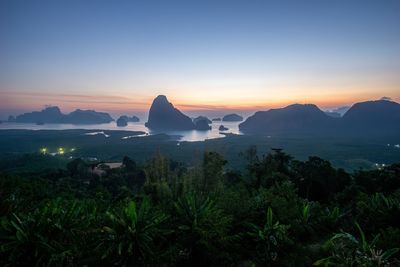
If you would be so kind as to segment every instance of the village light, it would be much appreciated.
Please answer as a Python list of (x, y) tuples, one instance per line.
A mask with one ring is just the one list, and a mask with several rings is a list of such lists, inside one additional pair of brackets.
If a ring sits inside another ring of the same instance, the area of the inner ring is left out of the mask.
[(48, 149), (46, 148), (41, 148), (40, 151), (42, 154), (46, 154), (48, 151)]
[(61, 155), (65, 153), (64, 148), (60, 147), (59, 149), (58, 147), (58, 153)]

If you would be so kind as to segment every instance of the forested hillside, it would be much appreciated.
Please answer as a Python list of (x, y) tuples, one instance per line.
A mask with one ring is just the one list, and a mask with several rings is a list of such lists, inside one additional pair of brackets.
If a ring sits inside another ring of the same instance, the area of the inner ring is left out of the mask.
[(305, 161), (298, 161), (279, 149), (263, 156), (252, 146), (241, 155), (248, 165), (245, 171), (239, 172), (229, 168), (226, 160), (217, 152), (205, 152), (202, 163), (195, 166), (189, 166), (167, 159), (160, 154), (141, 165), (126, 156), (121, 168), (111, 169), (105, 165), (95, 166), (103, 172), (93, 172), (95, 164), (86, 162), (78, 158), (69, 162), (66, 168), (55, 168), (44, 170), (3, 171), (0, 175), (0, 214), (1, 218), (0, 235), (0, 266), (313, 266), (399, 266), (400, 223), (400, 163), (370, 171), (358, 171), (350, 174), (341, 169), (334, 169), (329, 162), (317, 157), (311, 157)]

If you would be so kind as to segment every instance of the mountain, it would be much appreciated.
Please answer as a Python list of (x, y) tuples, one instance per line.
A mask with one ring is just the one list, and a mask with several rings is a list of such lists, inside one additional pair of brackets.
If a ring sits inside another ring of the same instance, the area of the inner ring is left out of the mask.
[(394, 134), (400, 133), (400, 104), (392, 101), (384, 100), (377, 100), (358, 103), (354, 104), (341, 118), (334, 118), (328, 115), (316, 106), (311, 104), (304, 105), (296, 104), (283, 108), (257, 112), (239, 125), (239, 129), (244, 133), (267, 134), (317, 134), (341, 136), (361, 136), (365, 135), (372, 136), (383, 136), (387, 134)]
[(265, 111), (260, 111), (249, 117), (242, 123), (239, 126), (240, 131), (247, 133), (261, 133), (265, 134), (288, 133), (307, 133), (322, 132), (327, 130), (333, 126), (337, 120), (327, 115), (315, 105), (311, 104), (295, 104), (282, 108)]
[(114, 120), (112, 118), (108, 113), (101, 112), (97, 112), (93, 110), (82, 110), (78, 109), (64, 116), (64, 123), (79, 124), (97, 124), (108, 123)]
[(226, 131), (230, 129), (224, 126), (225, 125), (220, 125), (219, 127), (219, 131)]
[(350, 106), (342, 106), (344, 107), (339, 107), (335, 109), (331, 110), (330, 111), (330, 112), (335, 113), (339, 113), (342, 117), (350, 108)]
[(195, 129), (198, 130), (204, 131), (205, 130), (211, 130), (212, 127), (211, 127), (206, 119), (200, 119), (195, 122)]
[(167, 97), (163, 95), (159, 95), (154, 99), (150, 109), (149, 114), (148, 120), (145, 124), (145, 126), (151, 129), (158, 130), (190, 130), (195, 129), (195, 126), (191, 119), (173, 106), (173, 104), (168, 101)]
[(21, 115), (19, 115), (15, 118), (15, 122), (24, 123), (61, 123), (65, 115), (61, 113), (60, 109), (58, 107), (54, 106), (52, 107), (48, 107), (41, 111), (36, 111), (29, 113), (25, 113)]
[(138, 122), (141, 120), (136, 116), (134, 116), (130, 117), (125, 115), (121, 115), (123, 116), (120, 116), (120, 118), (126, 120), (128, 122)]
[(82, 110), (78, 109), (68, 114), (63, 114), (58, 107), (54, 106), (55, 107), (48, 107), (41, 111), (36, 111), (19, 115), (15, 118), (15, 122), (24, 123), (57, 123), (80, 124), (93, 124), (108, 123), (114, 120), (111, 117), (108, 113), (98, 112), (91, 110)]
[(117, 126), (122, 127), (124, 127), (128, 125), (128, 123), (127, 116), (120, 116), (117, 120), (116, 122)]
[(329, 116), (335, 118), (339, 118), (343, 116), (339, 113), (337, 112), (328, 111), (325, 111), (325, 114)]
[(212, 122), (211, 120), (204, 116), (199, 116), (195, 118), (194, 117), (193, 121), (196, 130), (200, 130), (202, 131), (207, 130), (211, 130), (212, 127), (208, 124), (211, 124)]
[(198, 121), (203, 120), (204, 120), (208, 123), (206, 124), (211, 124), (212, 122), (211, 120), (204, 116), (199, 116), (193, 119), (193, 123), (196, 124)]
[(392, 101), (384, 100), (378, 100), (374, 101), (368, 101), (354, 104), (344, 115), (342, 119), (343, 126), (347, 128), (349, 131), (353, 131), (374, 132), (382, 132), (387, 131), (400, 130), (400, 104)]
[(227, 114), (229, 115), (225, 115), (222, 119), (222, 121), (235, 122), (244, 120), (243, 119), (243, 117), (239, 115), (235, 114)]

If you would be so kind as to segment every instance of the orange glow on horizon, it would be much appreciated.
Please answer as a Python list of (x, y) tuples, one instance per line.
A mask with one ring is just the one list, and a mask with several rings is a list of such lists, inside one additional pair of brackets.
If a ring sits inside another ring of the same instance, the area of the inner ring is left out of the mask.
[[(264, 98), (255, 96), (242, 96), (239, 94), (228, 95), (223, 98), (217, 97), (199, 96), (181, 95), (175, 94), (167, 95), (168, 99), (174, 106), (183, 111), (220, 110), (239, 110), (248, 111), (267, 110), (271, 108), (279, 108), (295, 103), (306, 104), (315, 104), (322, 109), (328, 109), (343, 106), (352, 105), (353, 103), (378, 99), (384, 96), (382, 93), (356, 93), (352, 92), (342, 93), (310, 93), (305, 97), (297, 93), (284, 95), (273, 95)], [(38, 110), (43, 109), (45, 105), (52, 105), (59, 106), (63, 112), (69, 112), (78, 108), (83, 109), (93, 109), (97, 111), (112, 112), (147, 112), (151, 105), (153, 98), (157, 95), (151, 96), (142, 96), (138, 97), (113, 95), (98, 95), (60, 94), (17, 93), (9, 91), (7, 92), (2, 92), (1, 102), (2, 110), (10, 109), (19, 110)], [(393, 100), (399, 102), (400, 96), (387, 95), (393, 97)]]

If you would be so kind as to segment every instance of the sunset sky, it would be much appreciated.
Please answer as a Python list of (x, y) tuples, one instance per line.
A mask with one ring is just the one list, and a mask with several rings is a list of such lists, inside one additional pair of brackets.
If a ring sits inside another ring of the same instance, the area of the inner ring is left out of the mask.
[(189, 112), (212, 110), (240, 110), (247, 112), (298, 103), (314, 103), (323, 108), (331, 108), (386, 96), (400, 102), (400, 1), (321, 1), (227, 1), (220, 0), (152, 1), (37, 1), (1, 0), (0, 5), (0, 116), (41, 109), (46, 105), (57, 105), (66, 112), (79, 108), (118, 113), (138, 113), (146, 111), (155, 95), (164, 94), (178, 107)]

